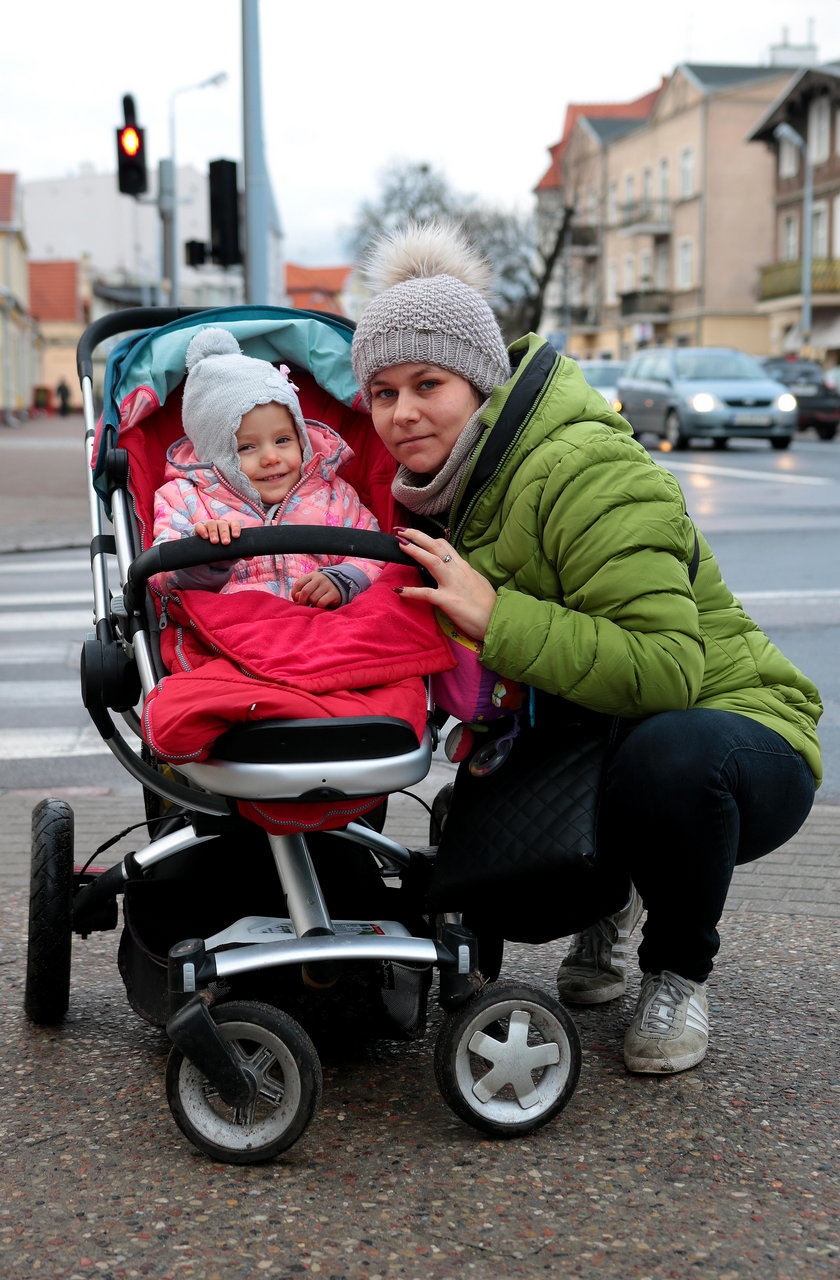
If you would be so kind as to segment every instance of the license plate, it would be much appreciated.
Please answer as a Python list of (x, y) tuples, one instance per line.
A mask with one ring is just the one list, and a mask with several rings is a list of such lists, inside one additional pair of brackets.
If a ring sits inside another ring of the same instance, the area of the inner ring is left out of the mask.
[(748, 414), (739, 414), (734, 417), (734, 426), (759, 426), (763, 427), (772, 425), (772, 420), (768, 415)]
[(818, 386), (814, 384), (793, 384), (790, 388), (791, 392), (795, 395), (809, 396), (818, 394), (819, 390)]

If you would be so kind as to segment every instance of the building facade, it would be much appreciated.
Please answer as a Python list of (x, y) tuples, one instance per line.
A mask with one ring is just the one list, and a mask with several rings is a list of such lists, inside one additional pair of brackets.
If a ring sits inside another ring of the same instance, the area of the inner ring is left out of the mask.
[(27, 245), (23, 229), (20, 183), (15, 173), (0, 173), (0, 424), (13, 425), (27, 416), (33, 405), (33, 390), (41, 375), (41, 337), (37, 322), (32, 316), (29, 303), (29, 285), (27, 265)]
[(560, 200), (567, 219), (565, 245), (548, 313), (540, 330), (548, 336), (559, 329), (565, 350), (579, 358), (606, 355), (622, 358), (649, 343), (735, 346), (759, 355), (770, 352), (770, 324), (758, 307), (761, 270), (774, 243), (773, 159), (748, 143), (750, 132), (792, 78), (789, 67), (680, 64), (655, 92), (610, 118), (581, 108), (565, 142), (559, 179)]
[[(767, 318), (769, 326), (769, 350), (772, 355), (805, 350), (827, 363), (840, 364), (840, 64), (834, 63), (799, 71), (751, 132), (751, 139), (768, 149), (774, 169), (774, 233), (771, 255), (761, 267), (758, 308)], [(807, 300), (811, 310), (811, 324), (803, 323), (807, 272), (803, 275), (804, 231), (806, 202), (811, 205), (811, 277)], [(793, 129), (800, 141), (775, 134), (780, 125)]]

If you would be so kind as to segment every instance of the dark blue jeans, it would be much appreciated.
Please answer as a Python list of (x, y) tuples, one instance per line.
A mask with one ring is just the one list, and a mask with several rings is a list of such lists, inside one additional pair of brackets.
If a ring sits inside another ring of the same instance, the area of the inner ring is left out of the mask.
[(717, 931), (735, 865), (756, 859), (776, 849), (794, 835), (810, 812), (814, 795), (814, 778), (803, 758), (781, 736), (756, 721), (734, 713), (703, 709), (656, 714), (633, 728), (619, 745), (608, 770), (601, 810), (600, 847), (603, 856), (626, 867), (648, 910), (638, 959), (643, 972), (671, 971), (697, 982), (706, 980), (721, 942)]

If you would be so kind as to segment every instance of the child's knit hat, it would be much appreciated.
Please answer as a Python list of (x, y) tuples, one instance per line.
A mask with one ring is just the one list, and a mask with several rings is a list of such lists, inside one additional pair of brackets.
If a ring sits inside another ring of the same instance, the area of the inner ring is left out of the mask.
[(370, 381), (378, 370), (403, 363), (430, 363), (461, 375), (486, 398), (495, 386), (508, 380), (511, 373), (506, 346), (497, 321), (486, 299), (491, 279), (491, 269), (458, 228), (437, 221), (422, 225), (411, 224), (403, 231), (379, 239), (365, 265), (368, 281), (378, 292), (362, 314), (355, 331), (352, 346), (352, 363), (365, 405), (370, 407)]
[(236, 433), (245, 414), (258, 405), (276, 402), (288, 409), (297, 430), (303, 452), (307, 453), (308, 437), (296, 390), (289, 380), (285, 366), (277, 368), (269, 362), (244, 355), (236, 339), (227, 329), (208, 327), (198, 332), (188, 346), (186, 357), (187, 376), (182, 405), (182, 424), (199, 461), (216, 467), (234, 487), (260, 501), (259, 496), (241, 471), (236, 444)]

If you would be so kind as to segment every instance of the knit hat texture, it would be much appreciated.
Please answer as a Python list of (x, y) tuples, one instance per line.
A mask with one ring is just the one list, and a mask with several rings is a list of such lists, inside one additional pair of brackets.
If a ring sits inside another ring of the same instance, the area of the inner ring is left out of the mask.
[(430, 363), (463, 376), (486, 398), (495, 386), (508, 381), (511, 371), (504, 339), (487, 299), (491, 270), (458, 228), (435, 222), (427, 224), (410, 224), (404, 231), (379, 239), (365, 266), (368, 281), (378, 293), (369, 303), (358, 322), (352, 344), (352, 364), (365, 406), (371, 407), (370, 382), (378, 370), (404, 363)]
[(207, 327), (197, 333), (188, 346), (186, 357), (187, 375), (182, 408), (182, 424), (199, 461), (216, 467), (233, 486), (260, 503), (259, 495), (241, 471), (235, 436), (243, 416), (256, 406), (275, 402), (285, 407), (292, 416), (305, 457), (310, 452), (307, 432), (297, 395), (284, 367), (277, 368), (269, 362), (244, 355), (236, 339), (230, 331), (216, 327)]

